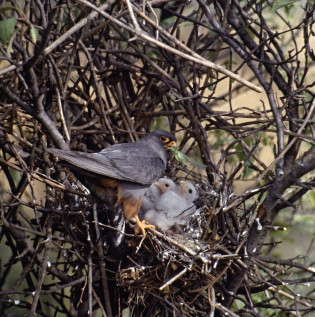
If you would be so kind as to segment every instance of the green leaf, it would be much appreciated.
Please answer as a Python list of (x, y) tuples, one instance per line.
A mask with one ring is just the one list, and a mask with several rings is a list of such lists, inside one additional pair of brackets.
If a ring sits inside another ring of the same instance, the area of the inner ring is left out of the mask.
[(276, 11), (281, 8), (289, 6), (295, 3), (301, 1), (299, 0), (276, 0), (272, 8), (273, 11)]
[(171, 147), (170, 150), (177, 161), (186, 166), (189, 166), (190, 164), (199, 169), (205, 169), (206, 167), (206, 165), (188, 156), (183, 153), (176, 147)]
[(33, 42), (36, 44), (38, 36), (38, 30), (35, 28), (34, 27), (32, 23), (31, 26), (30, 32)]
[(186, 159), (184, 154), (176, 147), (170, 147), (170, 151), (172, 152), (173, 156), (177, 161), (186, 166), (190, 166), (189, 165)]
[(308, 201), (310, 205), (310, 208), (313, 210), (315, 210), (315, 193), (314, 191), (310, 191), (312, 192), (309, 192), (308, 197), (309, 198)]
[(0, 21), (0, 41), (1, 41), (3, 45), (7, 44), (13, 34), (14, 34), (15, 30), (15, 28), (14, 30), (17, 20), (14, 18), (10, 18), (5, 20)]
[(17, 32), (16, 30), (11, 37), (8, 44), (7, 50), (6, 50), (8, 55), (11, 57), (11, 53), (14, 39)]
[(250, 164), (247, 160), (244, 164), (243, 177), (245, 179), (251, 175), (254, 171), (251, 167), (250, 169)]

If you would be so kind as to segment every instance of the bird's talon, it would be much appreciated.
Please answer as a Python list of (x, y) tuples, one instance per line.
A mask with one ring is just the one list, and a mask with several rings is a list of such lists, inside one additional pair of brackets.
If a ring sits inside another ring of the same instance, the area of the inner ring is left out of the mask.
[(145, 229), (155, 229), (155, 226), (154, 225), (146, 224), (148, 223), (144, 220), (140, 221), (140, 220), (136, 215), (135, 219), (136, 218), (137, 223), (135, 231), (136, 234), (139, 234), (140, 230), (141, 230), (143, 236), (145, 237), (146, 235)]

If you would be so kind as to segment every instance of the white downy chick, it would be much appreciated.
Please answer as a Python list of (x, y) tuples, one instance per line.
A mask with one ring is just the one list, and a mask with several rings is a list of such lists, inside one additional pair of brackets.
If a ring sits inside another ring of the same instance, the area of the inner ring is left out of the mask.
[(159, 180), (151, 185), (143, 197), (141, 205), (140, 214), (150, 209), (155, 209), (155, 202), (160, 199), (160, 198), (166, 191), (171, 190), (175, 190), (176, 186), (175, 182), (171, 179), (167, 178), (160, 178)]
[(176, 225), (185, 225), (189, 220), (189, 216), (197, 207), (192, 203), (198, 196), (197, 190), (191, 182), (185, 181), (181, 181), (179, 185), (176, 185), (171, 179), (162, 179), (151, 186), (147, 196), (141, 208), (141, 216), (150, 223), (153, 224), (161, 230), (165, 231)]

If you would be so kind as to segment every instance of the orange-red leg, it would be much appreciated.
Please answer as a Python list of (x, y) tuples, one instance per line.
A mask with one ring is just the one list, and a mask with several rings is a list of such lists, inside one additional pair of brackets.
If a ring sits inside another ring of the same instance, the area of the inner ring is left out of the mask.
[(147, 224), (146, 225), (145, 220), (141, 221), (140, 220), (138, 216), (137, 214), (134, 218), (135, 218), (137, 223), (135, 231), (137, 233), (139, 232), (139, 228), (145, 238), (146, 234), (145, 229), (155, 229), (155, 226), (153, 225)]

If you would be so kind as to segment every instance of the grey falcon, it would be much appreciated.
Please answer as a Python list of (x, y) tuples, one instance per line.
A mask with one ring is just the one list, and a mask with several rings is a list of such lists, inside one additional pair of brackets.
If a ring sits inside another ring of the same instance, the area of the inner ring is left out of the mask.
[(98, 199), (105, 200), (105, 195), (114, 196), (122, 207), (126, 219), (128, 220), (134, 217), (137, 223), (137, 228), (139, 228), (145, 237), (145, 229), (155, 227), (150, 225), (145, 224), (145, 221), (140, 221), (138, 215), (142, 198), (149, 187), (153, 183), (163, 176), (167, 165), (167, 154), (166, 150), (176, 145), (176, 137), (169, 132), (162, 130), (155, 130), (134, 143), (123, 143), (110, 146), (97, 153), (88, 153), (76, 151), (50, 148), (47, 152), (66, 162), (66, 166), (70, 168), (80, 180)]

